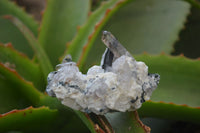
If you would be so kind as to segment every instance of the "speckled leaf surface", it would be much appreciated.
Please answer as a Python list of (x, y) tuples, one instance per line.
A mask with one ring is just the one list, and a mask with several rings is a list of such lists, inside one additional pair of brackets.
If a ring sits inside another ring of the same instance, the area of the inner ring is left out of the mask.
[(27, 56), (19, 52), (13, 48), (12, 44), (0, 44), (0, 62), (1, 62), (8, 65), (8, 67), (10, 67), (14, 69), (24, 78), (29, 81), (33, 82), (34, 86), (38, 89), (42, 90), (44, 86), (44, 78), (38, 64), (34, 63), (34, 62), (27, 58)]
[(39, 41), (44, 48), (50, 58), (50, 59), (53, 64), (54, 65), (58, 64), (58, 58), (63, 54), (65, 49), (66, 49), (66, 43), (72, 39), (76, 33), (77, 29), (77, 26), (79, 26), (83, 24), (86, 20), (87, 19), (90, 8), (90, 1), (88, 0), (81, 1), (67, 0), (48, 0), (47, 3), (47, 7), (44, 13), (42, 22), (39, 35)]
[(19, 131), (30, 132), (47, 132), (51, 131), (48, 126), (56, 117), (57, 116), (57, 112), (56, 110), (52, 110), (47, 107), (43, 107), (37, 108), (30, 107), (22, 110), (13, 110), (9, 112), (4, 114), (0, 114), (0, 132), (5, 132), (17, 130)]

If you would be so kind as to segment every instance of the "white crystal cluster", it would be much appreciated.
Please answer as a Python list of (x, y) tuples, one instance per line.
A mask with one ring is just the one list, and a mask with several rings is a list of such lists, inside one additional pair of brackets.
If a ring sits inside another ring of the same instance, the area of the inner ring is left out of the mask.
[(142, 104), (145, 100), (149, 100), (153, 90), (156, 88), (160, 78), (158, 74), (148, 74), (148, 67), (142, 62), (138, 62), (132, 57), (128, 54), (121, 55), (121, 56), (116, 58), (112, 61), (112, 65), (106, 68), (106, 69), (102, 67), (105, 59), (105, 53), (102, 60), (101, 66), (94, 66), (90, 68), (86, 74), (82, 74), (77, 66), (75, 62), (70, 61), (70, 58), (65, 59), (69, 61), (65, 61), (57, 66), (57, 71), (51, 72), (48, 76), (48, 85), (46, 91), (50, 96), (54, 96), (61, 100), (62, 104), (63, 104), (73, 109), (82, 111), (88, 113), (92, 112), (96, 114), (104, 114), (108, 112), (119, 111), (123, 112), (128, 111), (132, 111), (140, 108)]

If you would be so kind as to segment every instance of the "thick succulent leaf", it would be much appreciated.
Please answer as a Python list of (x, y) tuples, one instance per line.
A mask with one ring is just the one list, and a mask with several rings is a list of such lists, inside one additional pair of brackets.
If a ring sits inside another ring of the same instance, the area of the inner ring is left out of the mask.
[[(132, 131), (140, 132), (149, 131), (149, 128), (142, 124), (143, 123), (139, 121), (139, 117), (135, 113), (131, 112), (129, 113), (118, 113), (120, 114), (115, 113), (115, 115), (111, 114), (110, 114), (106, 116), (111, 124), (113, 127), (114, 125), (114, 130), (118, 131), (118, 127), (119, 125), (121, 129), (119, 130), (120, 132)], [(112, 127), (111, 127), (107, 121), (108, 120), (103, 119), (103, 116), (98, 116), (94, 114), (92, 115), (83, 113), (79, 111), (74, 111), (76, 110), (72, 111), (75, 112), (77, 116), (79, 116), (84, 123), (92, 133), (106, 133), (108, 132), (113, 133)], [(74, 113), (70, 112), (69, 108), (65, 107), (64, 113), (63, 110), (62, 112), (64, 106), (55, 98), (52, 98), (47, 96), (43, 96), (40, 102), (41, 105), (44, 105), (49, 106), (49, 107), (58, 109), (58, 111), (62, 114), (58, 114), (65, 118), (71, 119)], [(67, 125), (69, 121), (67, 121), (66, 123)], [(124, 124), (123, 126), (122, 124), (123, 122)], [(116, 120), (117, 119), (119, 120)], [(120, 125), (121, 124), (121, 127)]]
[(17, 89), (13, 88), (13, 87), (10, 83), (9, 81), (2, 77), (2, 75), (0, 75), (0, 93), (1, 91), (0, 96), (0, 113), (4, 113), (16, 108), (21, 109), (22, 109), (31, 105), (30, 101), (26, 100), (20, 93)]
[(99, 131), (97, 130), (98, 128), (105, 132), (106, 133), (114, 133), (114, 130), (111, 125), (108, 121), (106, 117), (104, 116), (106, 115), (97, 115), (93, 113), (89, 113), (91, 114), (87, 114), (92, 120), (95, 124), (95, 129), (97, 133)]
[(39, 41), (40, 43), (44, 48), (50, 58), (50, 59), (53, 64), (54, 65), (58, 64), (58, 58), (63, 54), (65, 49), (66, 49), (66, 43), (72, 39), (76, 33), (78, 25), (82, 25), (86, 20), (87, 19), (90, 8), (90, 1), (88, 0), (81, 1), (67, 0), (48, 0), (47, 3), (47, 8), (43, 16), (43, 18), (41, 28), (39, 35)]
[[(190, 6), (187, 2), (174, 0), (135, 0), (120, 9), (108, 22), (103, 29), (107, 30), (113, 33), (119, 40), (131, 53), (136, 54), (140, 54), (145, 51), (149, 53), (158, 54), (164, 51), (168, 53), (172, 52), (174, 42), (178, 39), (178, 35), (180, 31), (183, 27), (187, 17), (190, 11)], [(101, 34), (100, 34), (91, 50), (87, 59), (87, 62), (93, 63), (99, 61), (100, 61), (101, 56), (105, 49), (105, 47), (102, 43), (100, 37), (101, 39)]]
[[(173, 124), (174, 124), (179, 121), (169, 120), (156, 118), (148, 117), (142, 118), (140, 117), (142, 122), (146, 125), (148, 125), (151, 129), (151, 133), (163, 133), (161, 132), (165, 131), (169, 133), (170, 128), (171, 129), (174, 129), (173, 126), (174, 128)], [(182, 129), (183, 129), (183, 127), (179, 127)], [(176, 132), (180, 132), (178, 131), (176, 130)]]
[[(58, 111), (58, 116), (56, 122), (55, 120), (54, 128), (52, 128), (52, 131), (55, 132), (84, 132), (88, 132), (88, 129), (89, 128), (92, 133), (93, 133), (94, 130), (90, 129), (90, 125), (91, 123), (92, 124), (86, 116), (82, 113), (78, 111), (75, 111), (62, 104), (61, 103), (57, 98), (55, 98), (45, 95), (44, 95), (40, 97), (40, 100), (37, 106), (42, 106), (44, 105), (50, 107), (52, 109), (57, 109)], [(83, 121), (83, 123), (80, 119), (81, 116)], [(86, 128), (86, 126), (89, 127), (87, 128)], [(89, 122), (87, 123), (85, 123), (85, 122)], [(78, 124), (78, 129), (77, 127)], [(86, 120), (83, 120), (84, 119)]]
[(151, 100), (156, 101), (172, 102), (178, 104), (186, 104), (193, 107), (199, 107), (200, 105), (200, 101), (199, 97), (200, 93), (200, 81), (199, 83), (200, 75), (200, 60), (194, 60), (188, 59), (183, 56), (178, 56), (176, 57), (163, 55), (155, 56), (146, 55), (142, 55), (140, 56), (136, 56), (136, 59), (139, 60), (144, 61), (149, 67), (150, 74), (151, 73), (159, 73), (161, 77), (161, 79), (157, 89), (156, 90), (153, 94)]
[(14, 24), (12, 24), (9, 20), (3, 19), (1, 16), (0, 19), (0, 43), (12, 43), (14, 48), (21, 52), (25, 53), (29, 58), (32, 58), (34, 53), (33, 52), (32, 48), (28, 45), (28, 42), (24, 36)]
[(106, 117), (111, 124), (114, 129), (114, 132), (117, 133), (130, 133), (128, 132), (135, 133), (150, 133), (150, 131), (151, 129), (143, 124), (140, 120), (138, 115), (136, 111), (135, 112), (119, 113), (121, 112), (107, 114)]
[(191, 10), (191, 14), (189, 15), (188, 20), (186, 24), (184, 29), (182, 31), (179, 36), (180, 39), (174, 44), (175, 49), (172, 54), (175, 55), (184, 53), (183, 54), (186, 56), (192, 58), (196, 58), (200, 57), (200, 51), (199, 53), (200, 45), (200, 40), (199, 36), (200, 32), (200, 10), (196, 8), (193, 7)]
[[(65, 118), (60, 121), (62, 121), (61, 123), (69, 124), (70, 123), (77, 123), (74, 125), (78, 125), (76, 124), (79, 123), (80, 126), (84, 123), (90, 131), (92, 133), (96, 133), (96, 126), (93, 122), (89, 116), (79, 111), (73, 110), (69, 108), (66, 106), (62, 105), (58, 100), (57, 98), (53, 98), (48, 96), (42, 96), (39, 103), (39, 106), (43, 105), (48, 106), (52, 109), (58, 109), (59, 113), (59, 118)], [(75, 119), (71, 117), (75, 117), (75, 115), (79, 117), (79, 121), (78, 123), (77, 121), (77, 117), (75, 120), (71, 121), (69, 120), (71, 119)], [(73, 124), (71, 125), (75, 128), (73, 125)], [(80, 120), (81, 118), (82, 122)]]
[[(11, 89), (17, 90), (21, 95), (21, 97), (25, 98), (28, 101), (35, 105), (36, 104), (39, 102), (40, 98), (43, 95), (37, 90), (36, 90), (31, 82), (26, 81), (13, 69), (6, 67), (4, 64), (0, 63), (0, 76), (6, 80), (9, 81), (9, 85), (13, 87)], [(4, 95), (3, 90), (0, 94), (3, 95)], [(9, 88), (5, 88), (3, 89), (7, 89)], [(12, 98), (11, 96), (10, 98)]]
[[(101, 125), (104, 122), (94, 121), (94, 117), (98, 117), (98, 116), (94, 114), (94, 115), (91, 116), (91, 115), (78, 111), (74, 110), (71, 109), (66, 106), (62, 105), (58, 100), (57, 98), (53, 98), (48, 96), (42, 96), (39, 103), (40, 103), (39, 106), (43, 105), (48, 106), (52, 109), (58, 109), (59, 113), (59, 116), (63, 118), (67, 118), (69, 119), (64, 119), (62, 123), (69, 124), (69, 122), (71, 123), (70, 125), (75, 128), (72, 123), (76, 123), (75, 126), (78, 123), (79, 123), (81, 127), (81, 123), (82, 124), (84, 123), (90, 131), (92, 133), (97, 133), (101, 131), (111, 131), (108, 129), (103, 128), (106, 127)], [(79, 118), (79, 122), (78, 122), (76, 117), (74, 116), (78, 116)], [(105, 122), (106, 122), (106, 120), (102, 120)], [(72, 121), (68, 120), (71, 119), (72, 119)], [(80, 120), (81, 118), (82, 122)], [(105, 125), (107, 126), (109, 125)], [(75, 118), (72, 118), (73, 117)], [(83, 133), (83, 130), (82, 131)]]
[(12, 23), (16, 25), (16, 26), (23, 34), (28, 41), (30, 46), (31, 46), (34, 51), (40, 65), (42, 71), (44, 75), (44, 77), (48, 77), (47, 76), (53, 69), (48, 57), (47, 56), (45, 52), (33, 34), (21, 21), (16, 18), (12, 16), (4, 16), (5, 18), (10, 20)]
[(98, 133), (100, 129), (101, 130), (103, 130), (99, 127), (97, 126), (99, 125), (95, 125), (95, 124), (91, 119), (88, 114), (85, 114), (79, 111), (73, 111), (75, 112), (78, 117), (79, 115), (79, 117), (84, 123), (88, 128), (89, 129), (91, 133)]
[[(161, 77), (161, 79), (157, 89), (153, 92), (151, 99), (153, 101), (163, 101), (167, 103), (172, 102), (179, 105), (163, 105), (165, 107), (167, 114), (167, 108), (172, 106), (174, 107), (170, 109), (174, 110), (174, 114), (172, 110), (168, 115), (174, 115), (174, 118), (175, 120), (177, 114), (177, 119), (179, 119), (178, 115), (181, 115), (181, 110), (183, 114), (184, 113), (191, 109), (191, 113), (187, 113), (187, 117), (191, 116), (195, 114), (195, 112), (200, 113), (200, 110), (196, 108), (191, 108), (194, 107), (200, 107), (200, 101), (199, 97), (200, 93), (200, 81), (199, 83), (200, 75), (200, 60), (194, 60), (188, 59), (182, 56), (177, 56), (177, 57), (162, 55), (154, 56), (147, 55), (143, 55), (139, 56), (136, 56), (136, 59), (139, 60), (144, 61), (149, 67), (150, 74), (151, 73), (159, 73)], [(158, 110), (162, 105), (162, 103), (156, 103), (156, 107), (158, 108), (154, 108), (154, 103), (152, 103), (152, 107), (149, 106), (151, 106), (151, 102), (143, 104), (142, 111), (144, 107), (144, 109), (146, 114), (148, 114), (148, 111), (152, 109), (155, 111), (150, 111), (161, 116), (163, 112), (163, 111)], [(191, 107), (187, 107), (177, 106), (180, 105), (184, 105), (182, 104), (187, 105)], [(182, 115), (183, 120), (186, 116)], [(198, 117), (195, 119), (199, 119)], [(159, 106), (158, 104), (160, 104), (160, 107)]]
[(13, 48), (11, 44), (5, 44), (7, 45), (0, 44), (0, 62), (1, 62), (7, 65), (12, 68), (16, 69), (17, 72), (24, 78), (29, 81), (33, 82), (34, 86), (39, 89), (42, 90), (44, 89), (45, 81), (41, 71), (38, 65), (39, 64), (36, 64), (21, 53), (20, 53)]
[(0, 132), (16, 131), (35, 132), (48, 132), (52, 130), (50, 129), (48, 124), (49, 124), (55, 119), (57, 115), (57, 111), (55, 110), (51, 110), (47, 107), (43, 107), (37, 108), (29, 107), (29, 108), (21, 110), (13, 110), (9, 112), (4, 114), (0, 114)]
[(112, 32), (116, 36), (120, 37), (121, 43), (128, 47), (126, 48), (131, 50), (129, 51), (134, 54), (139, 54), (145, 51), (154, 54), (158, 54), (162, 51), (167, 53), (171, 53), (173, 49), (173, 43), (177, 40), (180, 31), (183, 27), (187, 17), (190, 11), (190, 5), (186, 2), (182, 1), (170, 0), (136, 0), (120, 10), (108, 23), (104, 28)]
[[(80, 58), (79, 63), (80, 68), (82, 64), (85, 60), (91, 47), (95, 40), (102, 27), (105, 23), (113, 14), (115, 12), (123, 5), (129, 1), (130, 0), (111, 0), (106, 2), (105, 2), (96, 10), (92, 13), (91, 14), (89, 18), (85, 24), (79, 28), (78, 33), (72, 41), (68, 46), (67, 53), (71, 54), (73, 58), (73, 60), (78, 61), (79, 57)], [(81, 59), (80, 57), (81, 55)]]
[[(71, 118), (67, 120), (68, 122), (66, 125), (64, 122), (65, 128), (64, 127), (60, 133), (67, 133), (65, 132), (69, 133), (67, 132), (72, 133), (91, 133), (91, 132), (88, 128), (87, 126), (86, 128), (86, 126), (80, 119), (77, 115), (74, 115), (70, 117)], [(78, 124), (78, 128), (77, 126)]]
[(22, 9), (21, 9), (16, 5), (15, 4), (15, 3), (9, 1), (11, 0), (0, 0), (0, 16), (5, 15), (11, 15), (16, 17), (22, 21), (34, 34), (36, 36), (37, 36), (38, 30), (38, 26), (39, 26), (37, 22), (33, 19), (34, 18), (30, 16)]
[(162, 133), (164, 131), (166, 133), (174, 133), (172, 132), (180, 133), (184, 133), (182, 132), (189, 133), (194, 133), (199, 132), (200, 128), (199, 124), (197, 123), (182, 121), (170, 120), (155, 118), (142, 118), (143, 123), (144, 123), (149, 126), (151, 127), (151, 133)]
[(138, 111), (141, 117), (153, 117), (166, 119), (177, 120), (193, 122), (200, 123), (200, 108), (198, 107), (190, 107), (186, 105), (179, 105), (172, 103), (157, 102), (147, 101), (149, 102), (145, 102), (143, 105)]

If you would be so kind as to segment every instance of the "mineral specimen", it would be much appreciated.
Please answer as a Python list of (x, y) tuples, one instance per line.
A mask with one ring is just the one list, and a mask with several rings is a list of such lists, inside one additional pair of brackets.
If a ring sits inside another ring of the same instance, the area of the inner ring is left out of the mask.
[(77, 66), (75, 62), (72, 61), (71, 56), (66, 56), (62, 63), (56, 66), (57, 71), (51, 72), (48, 76), (48, 85), (46, 90), (49, 95), (58, 98), (65, 105), (73, 109), (82, 111), (88, 113), (93, 112), (93, 113), (102, 115), (109, 112), (118, 111), (124, 112), (127, 111), (133, 111), (141, 107), (142, 103), (149, 99), (152, 93), (156, 88), (159, 82), (160, 78), (159, 74), (148, 74), (148, 67), (142, 62), (137, 62), (131, 55), (119, 42), (110, 32), (104, 30), (102, 40), (107, 47), (108, 47), (102, 57), (101, 66), (94, 66), (90, 68), (86, 74), (82, 74)]

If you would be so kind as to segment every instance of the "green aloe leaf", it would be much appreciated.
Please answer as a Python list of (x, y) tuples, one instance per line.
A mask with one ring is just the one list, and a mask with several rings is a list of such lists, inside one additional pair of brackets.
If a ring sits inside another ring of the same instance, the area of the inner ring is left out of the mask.
[(200, 106), (200, 98), (199, 100), (200, 90), (199, 88), (200, 84), (199, 80), (200, 78), (200, 61), (198, 60), (194, 60), (186, 58), (182, 56), (176, 56), (176, 57), (164, 55), (153, 56), (149, 55), (142, 55), (140, 56), (136, 56), (136, 59), (139, 60), (144, 61), (149, 67), (150, 74), (151, 73), (159, 73), (161, 77), (161, 79), (158, 87), (154, 93), (153, 94), (151, 100), (156, 101), (172, 102), (178, 104), (186, 104), (193, 107), (197, 107)]
[(21, 52), (25, 53), (29, 58), (32, 58), (34, 54), (32, 49), (28, 44), (28, 42), (24, 36), (15, 25), (8, 20), (4, 19), (5, 18), (0, 17), (0, 43), (4, 43), (2, 44), (8, 43), (12, 43), (14, 48)]
[(182, 1), (170, 0), (147, 0), (149, 1), (143, 0), (136, 0), (123, 8), (110, 20), (104, 28), (112, 32), (116, 36), (120, 37), (121, 43), (125, 45), (129, 49), (131, 53), (136, 54), (140, 54), (145, 51), (154, 54), (159, 54), (162, 50), (162, 52), (171, 53), (173, 49), (173, 45), (178, 38), (180, 30), (184, 27), (184, 23), (186, 22), (187, 16), (190, 12), (190, 5), (186, 2)]
[[(74, 110), (71, 109), (66, 106), (62, 105), (58, 99), (57, 98), (53, 98), (49, 96), (45, 96), (45, 95), (41, 97), (39, 104), (39, 106), (43, 105), (48, 106), (52, 109), (58, 109), (59, 113), (59, 118), (63, 118), (63, 119), (61, 123), (65, 123), (67, 126), (70, 122), (73, 128), (75, 124), (76, 126), (77, 124), (78, 122), (80, 126), (84, 123), (90, 131), (91, 133), (95, 133), (97, 132), (96, 130), (96, 126), (95, 124), (88, 115), (82, 112)], [(77, 118), (74, 120), (75, 119), (71, 118), (77, 116), (78, 116), (78, 120)], [(79, 122), (82, 120), (83, 123)], [(71, 122), (70, 119), (73, 119)], [(73, 122), (74, 124), (74, 125), (72, 124)]]
[[(40, 97), (40, 100), (37, 106), (47, 106), (52, 109), (57, 109), (58, 111), (58, 115), (55, 125), (54, 123), (55, 131), (54, 132), (58, 131), (73, 132), (88, 132), (88, 129), (86, 127), (85, 125), (90, 129), (91, 133), (93, 130), (88, 126), (92, 125), (92, 122), (88, 120), (88, 118), (82, 113), (78, 111), (75, 111), (62, 104), (61, 103), (57, 98), (55, 98), (45, 95), (44, 95)], [(88, 123), (84, 125), (84, 123), (80, 120), (79, 116), (82, 116), (85, 121), (83, 122), (87, 122), (89, 122)], [(77, 124), (80, 127), (78, 128), (77, 129)], [(57, 129), (59, 126), (59, 130)]]
[(1, 91), (0, 96), (0, 113), (4, 113), (16, 108), (21, 109), (25, 108), (26, 107), (31, 106), (31, 105), (30, 101), (26, 100), (20, 93), (17, 89), (13, 88), (13, 87), (9, 81), (5, 79), (1, 74), (0, 77), (0, 93)]
[(137, 111), (133, 111), (135, 112), (120, 113), (122, 112), (112, 113), (110, 113), (106, 115), (106, 117), (111, 124), (114, 129), (114, 132), (117, 133), (150, 133), (150, 128), (146, 126), (141, 122), (137, 113)]
[(97, 125), (95, 125), (93, 121), (91, 119), (88, 114), (85, 114), (79, 111), (73, 111), (75, 112), (78, 117), (79, 115), (79, 117), (84, 123), (88, 128), (89, 129), (91, 133), (97, 133), (98, 131), (99, 130), (95, 129)]
[[(91, 118), (95, 124), (95, 128), (96, 132), (98, 132), (101, 130), (107, 133), (114, 133), (114, 131), (111, 125), (108, 121), (106, 117), (104, 116), (106, 115), (97, 115), (93, 113), (89, 113), (91, 114), (85, 114)], [(97, 130), (98, 128), (99, 130), (99, 131)]]
[(44, 75), (44, 77), (48, 77), (47, 76), (53, 69), (48, 57), (43, 49), (33, 34), (21, 21), (16, 18), (12, 16), (4, 16), (5, 18), (9, 20), (14, 24), (15, 24), (17, 28), (21, 31), (29, 43), (29, 44), (32, 48), (33, 49), (38, 60), (42, 71)]
[(185, 105), (179, 105), (172, 103), (156, 102), (148, 101), (147, 103), (146, 101), (138, 111), (141, 117), (153, 117), (165, 119), (176, 120), (183, 121), (187, 121), (195, 123), (200, 123), (200, 108), (198, 107), (192, 107)]
[(43, 107), (37, 108), (30, 107), (22, 110), (13, 110), (9, 112), (4, 114), (0, 114), (0, 132), (16, 131), (33, 132), (51, 132), (51, 128), (50, 130), (48, 123), (49, 124), (55, 119), (57, 115), (57, 111), (55, 110), (51, 110), (47, 107)]
[[(21, 94), (21, 98), (22, 97), (31, 103), (35, 105), (39, 102), (40, 98), (43, 95), (36, 89), (35, 89), (32, 83), (24, 80), (14, 69), (9, 68), (4, 65), (5, 64), (0, 63), (0, 75), (3, 79), (7, 80), (7, 84), (8, 82), (10, 86), (12, 86), (11, 90), (12, 89), (14, 90), (18, 89), (16, 90)], [(2, 95), (4, 95), (4, 90), (0, 93)], [(3, 89), (8, 89), (9, 88), (5, 88)], [(12, 100), (12, 97), (11, 98)]]
[(39, 26), (37, 22), (35, 21), (33, 17), (29, 16), (23, 9), (19, 8), (20, 7), (14, 4), (16, 3), (11, 2), (8, 0), (0, 0), (0, 16), (5, 15), (11, 15), (16, 17), (22, 21), (34, 34), (36, 36), (37, 36), (38, 30), (38, 26)]
[(50, 58), (50, 59), (53, 64), (54, 65), (58, 64), (58, 57), (59, 57), (63, 54), (65, 49), (66, 49), (66, 43), (68, 42), (73, 38), (77, 31), (77, 26), (82, 25), (86, 20), (88, 16), (90, 8), (90, 1), (88, 0), (81, 1), (67, 0), (48, 0), (47, 4), (47, 8), (43, 16), (43, 18), (42, 23), (39, 35), (39, 41), (40, 43), (44, 48)]
[(198, 8), (194, 8), (194, 6), (191, 10), (191, 14), (188, 16), (188, 20), (186, 24), (184, 29), (181, 31), (179, 39), (174, 45), (175, 49), (172, 54), (178, 55), (183, 53), (186, 57), (195, 58), (196, 58), (200, 57), (200, 51), (199, 53), (200, 45), (200, 39), (198, 35), (200, 34), (200, 10)]
[[(23, 35), (12, 23), (7, 20), (5, 20), (0, 17), (0, 42), (3, 43), (7, 43), (11, 42), (16, 49), (26, 54), (30, 58), (32, 58), (34, 53), (30, 46), (29, 46), (27, 41)], [(16, 17), (22, 21), (33, 33), (36, 37), (38, 33), (38, 28), (39, 24), (30, 16), (22, 9), (14, 3), (9, 0), (0, 0), (0, 16), (9, 15), (15, 16)]]
[(9, 65), (7, 66), (12, 68), (12, 67), (24, 78), (29, 81), (33, 82), (34, 86), (39, 89), (41, 90), (45, 89), (44, 88), (45, 83), (44, 78), (40, 69), (37, 63), (36, 65), (34, 62), (27, 58), (27, 56), (17, 51), (13, 48), (11, 44), (5, 44), (7, 45), (0, 44), (0, 62)]
[[(135, 0), (120, 9), (108, 22), (103, 29), (108, 30), (116, 36), (119, 40), (131, 53), (136, 54), (140, 54), (145, 51), (149, 53), (155, 54), (159, 54), (161, 52), (171, 53), (173, 50), (173, 44), (177, 41), (179, 34), (180, 30), (184, 28), (184, 23), (186, 22), (187, 16), (190, 12), (190, 6), (187, 2), (174, 0)], [(100, 34), (91, 50), (87, 59), (87, 62), (96, 63), (100, 61), (101, 56), (105, 49), (105, 47), (101, 41), (101, 34)]]
[[(175, 120), (176, 119), (181, 119), (178, 116), (185, 112), (188, 109), (194, 110), (194, 114), (193, 114), (191, 110), (187, 115), (192, 117), (196, 112), (200, 113), (200, 110), (197, 108), (200, 107), (200, 98), (199, 100), (200, 90), (199, 88), (200, 84), (199, 80), (200, 78), (200, 60), (194, 60), (186, 58), (182, 56), (172, 57), (174, 56), (160, 55), (155, 56), (147, 55), (141, 55), (136, 57), (137, 60), (144, 61), (149, 67), (150, 74), (151, 73), (159, 73), (161, 77), (161, 79), (157, 89), (153, 92), (151, 99), (153, 101), (157, 101), (157, 102), (161, 101), (165, 102), (164, 104), (172, 102), (178, 105), (174, 105), (171, 109), (176, 111), (177, 112), (173, 111), (168, 112), (168, 115), (173, 115)], [(158, 114), (160, 117), (163, 111), (158, 110), (162, 107), (162, 104), (163, 103), (157, 103), (161, 105), (159, 106), (155, 106), (158, 108), (153, 108), (154, 104), (153, 102), (152, 104), (152, 108), (149, 108), (151, 103), (145, 103), (142, 108), (141, 110), (145, 109), (144, 110), (147, 115), (148, 111), (152, 109), (151, 113)], [(184, 107), (182, 110), (182, 106), (177, 106), (180, 105), (187, 105), (190, 107)], [(168, 106), (169, 107), (171, 106), (168, 105), (164, 106), (166, 110)], [(184, 115), (181, 116), (187, 120)], [(200, 117), (196, 117), (197, 120)], [(194, 121), (198, 121), (196, 120), (194, 119)], [(180, 114), (177, 113), (179, 112)], [(171, 118), (173, 117), (168, 117)]]
[(67, 48), (67, 53), (71, 54), (73, 58), (73, 60), (78, 61), (79, 58), (79, 64), (80, 68), (81, 68), (87, 56), (89, 51), (97, 36), (100, 31), (105, 23), (119, 8), (129, 1), (130, 0), (111, 0), (106, 2), (105, 2), (97, 9), (92, 13), (86, 23), (82, 26), (80, 28), (78, 31), (78, 33), (69, 45), (68, 50)]

